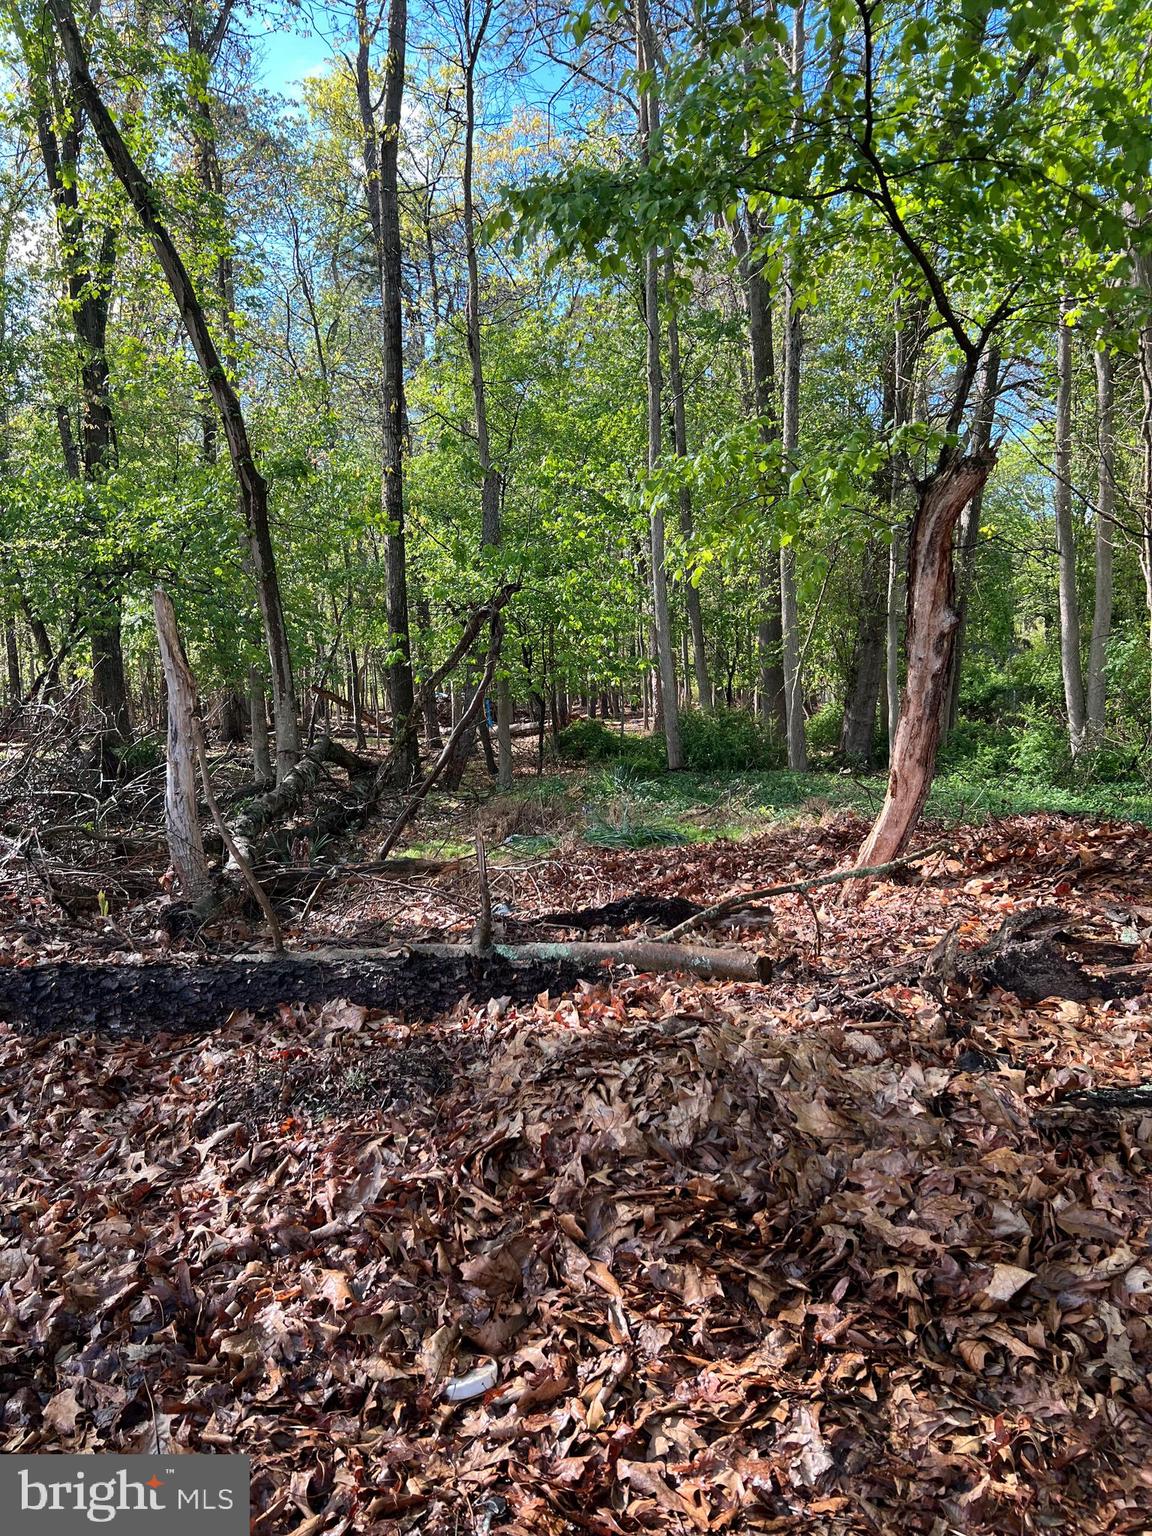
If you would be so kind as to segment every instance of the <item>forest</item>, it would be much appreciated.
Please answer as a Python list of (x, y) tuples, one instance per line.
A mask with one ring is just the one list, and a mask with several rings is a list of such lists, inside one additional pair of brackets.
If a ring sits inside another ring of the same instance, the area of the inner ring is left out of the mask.
[(632, 1536), (636, 1533), (1144, 1533), (1152, 1522), (1152, 455), (1152, 2), (1133, 0), (93, 0), (0, 0), (0, 1409), (0, 1514), (16, 1468), (67, 1452), (165, 1475), (176, 1456), (246, 1456), (256, 1536)]

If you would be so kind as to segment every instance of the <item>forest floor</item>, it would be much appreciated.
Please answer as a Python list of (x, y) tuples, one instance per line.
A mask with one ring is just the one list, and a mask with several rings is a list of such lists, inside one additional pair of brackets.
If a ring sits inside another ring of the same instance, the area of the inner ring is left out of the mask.
[[(1031, 909), (1059, 907), (1066, 942), (1089, 969), (1152, 961), (1152, 829), (1043, 813), (923, 832), (948, 850), (851, 900), (836, 887), (774, 901), (772, 924), (743, 917), (694, 937), (770, 952), (775, 976), (766, 985), (600, 976), (520, 1005), (498, 999), (418, 1023), (334, 1001), (186, 1036), (35, 1033), (0, 1025), (0, 1415), (3, 1451), (237, 1451), (251, 1455), (256, 1533), (408, 1532), (444, 1536), (729, 1532), (1131, 1533), (1152, 1531), (1151, 1111), (1076, 1106), (1075, 1090), (1152, 1081), (1152, 1005), (1138, 982), (1110, 998), (1028, 1000), (939, 962), (947, 936), (964, 954)], [(444, 806), (416, 835), (461, 853), (478, 827), (500, 852), (491, 893), (509, 938), (538, 934), (542, 915), (642, 893), (696, 899), (836, 869), (855, 848), (865, 825), (855, 812), (819, 807), (742, 840), (600, 847), (564, 830), (558, 804), (593, 805), (588, 779)], [(478, 901), (475, 869), (465, 858), (428, 877), (333, 881), (292, 943), (468, 937)], [(145, 964), (157, 950), (152, 907), (63, 911), (30, 864), (8, 861), (0, 891), (4, 961), (107, 956)], [(699, 799), (701, 828), (722, 831), (725, 807)], [(543, 802), (550, 825), (515, 808)]]

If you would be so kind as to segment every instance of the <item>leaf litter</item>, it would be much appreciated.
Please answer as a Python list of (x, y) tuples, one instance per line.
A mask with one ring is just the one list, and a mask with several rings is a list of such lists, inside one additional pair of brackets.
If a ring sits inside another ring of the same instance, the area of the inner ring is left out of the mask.
[[(976, 950), (1013, 914), (1056, 903), (1093, 943), (1152, 960), (1152, 833), (1136, 828), (1037, 816), (955, 833), (955, 853), (853, 902), (780, 900), (773, 932), (732, 920), (736, 936), (776, 953), (776, 979), (766, 987), (639, 977), (455, 1010), (425, 1025), (342, 1004), (286, 1007), (264, 1023), (243, 1014), (198, 1037), (0, 1034), (4, 1086), (0, 1293), (0, 1413), (5, 1451), (242, 1451), (252, 1456), (256, 1532), (587, 1533), (678, 1532), (1141, 1532), (1152, 1529), (1151, 1112), (1054, 1114), (1079, 1091), (1152, 1080), (1147, 997), (1024, 1002), (994, 985), (912, 977), (865, 990), (954, 931), (961, 950)], [(737, 886), (834, 868), (860, 831), (841, 818), (733, 845), (589, 856), (578, 869), (505, 873), (502, 897), (517, 920), (636, 895), (709, 901)]]

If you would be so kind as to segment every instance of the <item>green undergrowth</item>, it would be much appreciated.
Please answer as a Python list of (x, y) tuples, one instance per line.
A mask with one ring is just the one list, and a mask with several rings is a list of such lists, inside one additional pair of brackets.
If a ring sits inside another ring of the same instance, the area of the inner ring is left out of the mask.
[[(524, 860), (543, 855), (569, 837), (598, 848), (638, 848), (746, 838), (775, 825), (848, 809), (869, 820), (884, 799), (885, 775), (848, 775), (836, 771), (695, 773), (648, 772), (615, 762), (533, 780), (500, 799), (501, 804), (534, 812), (534, 830), (513, 833), (493, 848), (494, 856)], [(1152, 793), (1144, 782), (1066, 787), (999, 778), (995, 782), (956, 769), (938, 777), (925, 814), (952, 824), (975, 824), (992, 818), (1048, 812), (1152, 824)]]
[[(475, 785), (470, 799), (433, 796), (428, 829), (404, 853), (443, 858), (471, 856), (475, 831), (480, 830), (496, 863), (530, 863), (575, 843), (609, 850), (684, 845), (753, 836), (771, 826), (848, 810), (870, 820), (882, 803), (886, 779), (884, 773), (865, 774), (830, 764), (799, 775), (778, 767), (667, 772), (658, 745), (649, 737), (614, 735), (598, 722), (578, 722), (565, 733), (565, 751), (548, 775), (520, 779), (511, 794), (497, 794)], [(1074, 814), (1098, 820), (1128, 820), (1152, 824), (1152, 787), (1142, 779), (1072, 779), (1065, 768), (1048, 774), (992, 767), (981, 754), (965, 758), (954, 748), (942, 764), (927, 807), (927, 816), (953, 824), (975, 824), (997, 817), (1043, 813)], [(757, 732), (745, 717), (731, 717), (711, 742), (702, 737), (695, 745), (703, 758), (756, 758)]]

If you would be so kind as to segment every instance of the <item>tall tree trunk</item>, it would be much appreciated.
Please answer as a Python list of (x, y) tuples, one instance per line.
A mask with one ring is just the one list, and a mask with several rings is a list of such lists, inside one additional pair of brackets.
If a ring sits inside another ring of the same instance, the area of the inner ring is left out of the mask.
[[(780, 559), (781, 621), (788, 767), (794, 771), (806, 771), (807, 765), (794, 542), (781, 540)], [(803, 332), (794, 282), (796, 253), (791, 247), (786, 256), (785, 281), (785, 337), (782, 403), (782, 443), (784, 475), (789, 478), (795, 468), (799, 437), (800, 380)], [(792, 126), (793, 139), (798, 140), (801, 132), (805, 50), (805, 0), (798, 0), (793, 15), (790, 68), (797, 107)]]
[[(781, 541), (780, 556), (781, 623), (785, 697), (787, 756), (789, 770), (801, 772), (807, 770), (803, 690), (801, 672), (799, 624), (797, 606), (794, 541)], [(795, 465), (799, 432), (799, 394), (802, 339), (802, 328), (790, 275), (786, 283), (786, 317), (782, 416), (783, 420), (782, 441), (784, 476), (789, 477)], [(795, 14), (802, 19), (802, 5)]]
[(1099, 746), (1106, 728), (1106, 661), (1112, 621), (1114, 525), (1116, 494), (1115, 471), (1114, 359), (1102, 336), (1094, 353), (1096, 381), (1098, 468), (1095, 543), (1094, 604), (1086, 683), (1086, 713), (1089, 745)]
[(1056, 398), (1054, 510), (1059, 569), (1059, 610), (1061, 663), (1070, 747), (1073, 757), (1079, 755), (1085, 746), (1086, 711), (1081, 655), (1075, 543), (1073, 522), (1071, 469), (1072, 399), (1072, 327), (1067, 321), (1068, 306), (1064, 303), (1057, 336), (1057, 391)]
[[(78, 448), (69, 414), (62, 408), (57, 414), (65, 467), (72, 478), (98, 484), (115, 465), (115, 439), (107, 348), (107, 328), (116, 249), (115, 230), (108, 224), (97, 234), (89, 227), (80, 199), (80, 161), (84, 119), (76, 91), (65, 104), (69, 119), (58, 128), (41, 86), (37, 85), (36, 133), (53, 207), (66, 292), (66, 308), (75, 339), (80, 390), (80, 442)], [(122, 651), (122, 578), (118, 571), (100, 567), (90, 571), (86, 593), (85, 625), (90, 641), (92, 701), (97, 723), (96, 759), (103, 777), (112, 778), (118, 772), (117, 748), (129, 740), (131, 732), (128, 691)], [(94, 544), (100, 540), (103, 530), (95, 523), (90, 531)]]
[(366, 0), (356, 0), (355, 13), (358, 32), (355, 83), (363, 136), (366, 190), (381, 296), (380, 324), (382, 472), (382, 507), (386, 524), (386, 606), (393, 656), (388, 668), (388, 693), (392, 724), (392, 741), (397, 777), (407, 785), (419, 774), (419, 751), (415, 725), (407, 571), (405, 508), (405, 464), (409, 441), (405, 393), (402, 297), (402, 249), (399, 208), (399, 143), (402, 119), (407, 35), (407, 0), (389, 0), (385, 84), (378, 127), (370, 57), (372, 43), (381, 22), (369, 25)]
[[(768, 445), (775, 442), (780, 432), (775, 395), (775, 366), (771, 298), (758, 254), (752, 248), (757, 235), (757, 223), (749, 213), (747, 226), (739, 214), (730, 224), (733, 246), (739, 265), (748, 320), (752, 394), (752, 405), (759, 419), (762, 437)], [(757, 628), (759, 714), (764, 725), (773, 730), (780, 740), (787, 740), (787, 723), (782, 654), (782, 635), (779, 561), (772, 555), (762, 558), (759, 566), (760, 612)]]
[[(686, 458), (688, 453), (685, 390), (682, 367), (677, 306), (670, 294), (668, 305), (668, 345), (669, 381), (672, 398), (674, 449), (680, 459)], [(691, 646), (692, 665), (700, 707), (707, 713), (712, 713), (714, 705), (712, 684), (709, 673), (700, 594), (698, 587), (690, 581), (685, 585), (685, 603)], [(691, 491), (684, 485), (679, 493), (679, 517), (681, 533), (687, 545), (693, 534), (693, 513)], [(666, 264), (667, 283), (670, 290), (675, 276), (673, 262), (669, 257)]]
[(189, 273), (161, 216), (153, 186), (135, 161), (92, 79), (70, 0), (49, 0), (49, 8), (69, 66), (73, 91), (86, 112), (113, 171), (149, 237), (220, 417), (228, 447), (246, 530), (271, 668), (277, 749), (277, 776), (282, 777), (299, 756), (299, 733), (291, 656), (268, 517), (268, 487), (254, 460), (243, 409), (222, 362)]
[[(475, 74), (493, 8), (493, 0), (485, 0), (472, 30), (470, 10), (466, 9), (461, 62), (463, 67), (465, 110), (462, 192), (464, 237), (467, 277), (466, 334), (470, 365), (478, 457), (481, 473), (481, 548), (498, 548), (502, 539), (502, 477), (492, 458), (483, 359), (480, 314), (480, 287), (474, 194)], [(496, 715), (499, 788), (513, 788), (512, 707), (509, 680), (502, 668), (496, 679)]]
[[(957, 720), (969, 607), (973, 587), (983, 501), (983, 487), (971, 499), (961, 518), (959, 541), (960, 557), (957, 591), (957, 610), (959, 619), (956, 636), (946, 732), (954, 728)], [(974, 412), (970, 448), (971, 453), (984, 454), (991, 444), (999, 385), (1001, 356), (998, 347), (990, 347), (983, 360), (978, 395)]]
[(861, 867), (887, 862), (902, 853), (920, 815), (930, 789), (945, 715), (957, 622), (952, 542), (957, 523), (970, 498), (985, 484), (994, 460), (990, 451), (983, 456), (947, 456), (934, 474), (921, 484), (909, 538), (906, 646), (907, 675), (891, 757), (891, 768), (884, 804), (856, 860)]
[[(670, 772), (682, 768), (682, 759), (675, 665), (667, 575), (663, 506), (657, 501), (652, 510), (650, 527), (655, 645), (660, 687), (660, 710)], [(662, 378), (658, 251), (653, 245), (644, 258), (644, 312), (645, 316), (648, 443), (648, 468), (656, 469), (662, 453)], [(659, 104), (654, 82), (640, 94), (640, 126), (642, 159), (646, 164), (660, 133)], [(647, 0), (636, 0), (635, 15), (637, 69), (651, 79), (655, 58)]]

